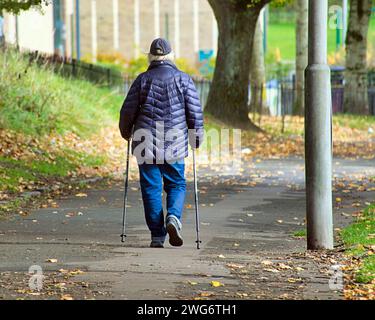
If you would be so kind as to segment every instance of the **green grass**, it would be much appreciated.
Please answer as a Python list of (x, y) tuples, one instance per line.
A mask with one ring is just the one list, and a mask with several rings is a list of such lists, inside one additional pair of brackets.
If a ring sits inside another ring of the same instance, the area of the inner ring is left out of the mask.
[(362, 263), (362, 267), (360, 268), (356, 274), (356, 280), (361, 283), (371, 283), (375, 278), (375, 256), (370, 256), (363, 259)]
[(45, 179), (57, 178), (61, 178), (65, 177), (80, 166), (91, 167), (98, 167), (106, 161), (103, 156), (89, 155), (72, 150), (64, 149), (59, 157), (58, 155), (54, 161), (42, 158), (34, 161), (27, 161), (15, 160), (0, 156), (0, 191), (17, 191), (20, 183), (26, 184)]
[(293, 237), (300, 238), (305, 238), (307, 236), (307, 232), (306, 229), (302, 229), (304, 230), (299, 230), (292, 233)]
[(367, 255), (368, 249), (365, 247), (375, 245), (375, 237), (373, 236), (375, 233), (375, 203), (364, 210), (363, 215), (354, 223), (342, 231), (341, 236), (344, 243), (347, 248), (347, 253), (350, 255), (358, 256), (362, 258), (360, 269), (356, 273), (356, 281), (363, 283), (369, 283), (375, 279), (375, 255)]
[(95, 155), (95, 156), (83, 153), (77, 152), (73, 150), (67, 149), (63, 149), (66, 159), (67, 159), (72, 163), (89, 167), (96, 167), (101, 165), (105, 163), (105, 157), (100, 155)]
[(15, 160), (4, 157), (0, 157), (0, 191), (17, 191), (21, 182), (25, 184), (32, 183), (43, 178), (60, 177), (66, 177), (70, 171), (75, 169), (76, 165), (64, 157), (60, 156), (53, 162), (40, 160), (31, 162), (27, 161)]
[(369, 39), (369, 43), (375, 51), (375, 12), (372, 12), (368, 34)]
[(291, 23), (289, 24), (273, 24), (269, 25), (268, 32), (268, 38), (267, 45), (268, 49), (267, 49), (269, 53), (274, 53), (278, 47), (280, 51), (282, 60), (293, 60), (295, 56), (295, 48), (296, 42), (295, 29), (295, 25)]
[(11, 129), (29, 135), (37, 136), (54, 132), (62, 133), (73, 132), (82, 136), (95, 132), (101, 127), (113, 122), (118, 113), (123, 98), (115, 92), (105, 88), (100, 88), (86, 81), (64, 79), (54, 73), (46, 67), (39, 67), (34, 64), (29, 65), (28, 61), (13, 50), (0, 53), (0, 129)]
[(345, 127), (353, 128), (363, 130), (368, 130), (371, 126), (374, 130), (375, 128), (375, 117), (373, 116), (356, 115), (346, 114), (337, 114), (333, 116), (333, 123), (340, 126)]
[[(295, 27), (295, 23), (291, 23), (273, 23), (269, 25), (268, 30), (268, 53), (274, 54), (277, 48), (279, 48), (282, 60), (295, 60), (295, 48), (296, 42)], [(328, 29), (328, 53), (330, 54), (336, 52), (336, 30)], [(368, 42), (370, 47), (371, 45), (375, 51), (375, 16), (373, 13), (369, 29)]]
[[(49, 138), (49, 134), (63, 134), (72, 132), (85, 139), (102, 128), (117, 122), (118, 115), (123, 99), (119, 94), (85, 81), (62, 78), (46, 66), (39, 66), (32, 64), (20, 54), (13, 50), (8, 50), (0, 52), (0, 130), (6, 130), (12, 133), (16, 132), (39, 141)], [(16, 193), (20, 191), (20, 186), (29, 186), (66, 177), (73, 171), (81, 167), (95, 168), (104, 164), (105, 157), (98, 154), (90, 155), (63, 147), (50, 150), (36, 150), (33, 160), (16, 160), (0, 153), (0, 192), (11, 192)], [(18, 148), (22, 150), (22, 144), (29, 139), (23, 139)], [(46, 148), (48, 144), (40, 144)]]

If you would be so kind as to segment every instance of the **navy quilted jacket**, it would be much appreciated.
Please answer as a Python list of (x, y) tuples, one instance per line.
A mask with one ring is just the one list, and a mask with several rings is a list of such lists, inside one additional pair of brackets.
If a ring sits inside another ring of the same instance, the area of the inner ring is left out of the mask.
[(146, 160), (168, 160), (181, 159), (188, 156), (188, 141), (194, 147), (198, 148), (203, 138), (203, 116), (201, 104), (193, 81), (190, 76), (182, 72), (170, 61), (153, 61), (145, 73), (140, 74), (132, 85), (122, 107), (120, 115), (120, 129), (122, 137), (126, 139), (133, 138), (132, 149), (133, 154)]

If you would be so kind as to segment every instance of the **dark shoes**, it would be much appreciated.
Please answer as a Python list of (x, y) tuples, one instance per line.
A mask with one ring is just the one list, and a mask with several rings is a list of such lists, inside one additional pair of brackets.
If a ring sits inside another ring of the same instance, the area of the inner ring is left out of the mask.
[[(183, 244), (183, 239), (181, 233), (182, 226), (180, 221), (176, 217), (171, 215), (172, 216), (168, 216), (166, 225), (166, 229), (169, 236), (169, 242), (171, 246), (177, 247), (181, 247)], [(164, 248), (165, 237), (152, 237), (152, 240), (150, 246), (152, 248)]]
[(152, 240), (150, 246), (150, 248), (164, 248), (165, 237), (156, 237), (152, 236), (151, 239)]
[(181, 224), (177, 218), (173, 216), (169, 216), (167, 219), (167, 223), (166, 228), (169, 235), (169, 243), (173, 246), (177, 247), (181, 247), (183, 244), (183, 239), (180, 232), (181, 230)]
[(164, 248), (164, 241), (156, 240), (152, 240), (151, 245), (150, 243), (150, 248)]

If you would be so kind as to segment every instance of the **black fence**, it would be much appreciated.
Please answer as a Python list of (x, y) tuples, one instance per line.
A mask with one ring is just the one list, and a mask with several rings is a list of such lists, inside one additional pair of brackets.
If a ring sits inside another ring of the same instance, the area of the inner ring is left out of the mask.
[[(113, 69), (100, 66), (68, 58), (61, 57), (56, 55), (51, 55), (41, 54), (37, 52), (28, 52), (27, 54), (31, 62), (35, 62), (41, 65), (47, 65), (53, 69), (54, 71), (62, 76), (70, 78), (85, 80), (101, 86), (105, 86), (117, 90), (125, 95), (126, 95), (135, 79), (122, 74), (118, 71)], [(193, 78), (203, 105), (206, 104), (211, 84), (209, 80), (202, 78)]]
[[(302, 94), (297, 92), (295, 84), (293, 80), (273, 80), (264, 85), (264, 89), (260, 86), (249, 86), (249, 100), (250, 112), (258, 111), (260, 110), (254, 110), (255, 107), (259, 109), (259, 105), (266, 106), (268, 111), (271, 115), (277, 116), (290, 115), (294, 114), (297, 94)], [(332, 81), (331, 93), (332, 97), (332, 109), (333, 113), (344, 113), (344, 84), (338, 84), (334, 81)], [(375, 115), (375, 83), (368, 88), (369, 106), (369, 111), (371, 115)], [(251, 103), (253, 95), (257, 96), (257, 103), (253, 104)], [(262, 104), (259, 104), (260, 95), (262, 98)], [(263, 89), (263, 94), (259, 93)]]
[(124, 78), (120, 71), (100, 66), (69, 58), (53, 55), (41, 54), (38, 52), (23, 52), (28, 55), (30, 62), (34, 62), (40, 65), (46, 65), (58, 74), (64, 77), (89, 81), (95, 84), (120, 90), (123, 88)]
[[(28, 57), (30, 62), (34, 62), (40, 65), (46, 65), (60, 75), (68, 78), (79, 79), (89, 81), (100, 86), (108, 87), (126, 95), (134, 79), (123, 75), (120, 71), (81, 61), (56, 55), (52, 55), (42, 54), (38, 52), (29, 52), (23, 51), (22, 54)], [(254, 112), (263, 111), (254, 108), (259, 108), (259, 105), (266, 106), (269, 114), (277, 116), (290, 115), (294, 113), (294, 109), (297, 93), (294, 78), (279, 80), (275, 79), (262, 86), (253, 86), (249, 85), (249, 111)], [(332, 71), (332, 105), (333, 113), (342, 113), (344, 101), (344, 71)], [(203, 106), (206, 105), (209, 92), (210, 91), (211, 81), (201, 78), (193, 78)], [(371, 114), (375, 116), (375, 71), (369, 73), (369, 109)], [(254, 96), (261, 100), (260, 104), (258, 103), (251, 103)], [(14, 50), (14, 48), (5, 47), (1, 50)]]

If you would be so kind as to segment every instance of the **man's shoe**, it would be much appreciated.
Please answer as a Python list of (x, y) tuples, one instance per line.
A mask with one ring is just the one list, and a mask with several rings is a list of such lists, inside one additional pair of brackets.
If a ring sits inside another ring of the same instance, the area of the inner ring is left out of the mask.
[(151, 237), (151, 241), (152, 239), (150, 246), (152, 248), (164, 248), (165, 237)]
[(169, 235), (169, 243), (173, 246), (177, 247), (181, 247), (183, 244), (183, 239), (180, 232), (181, 228), (181, 225), (177, 218), (173, 217), (175, 216), (169, 216), (167, 220), (167, 226), (166, 224), (167, 231)]
[(156, 240), (152, 240), (151, 245), (150, 243), (150, 248), (164, 248), (164, 241)]

